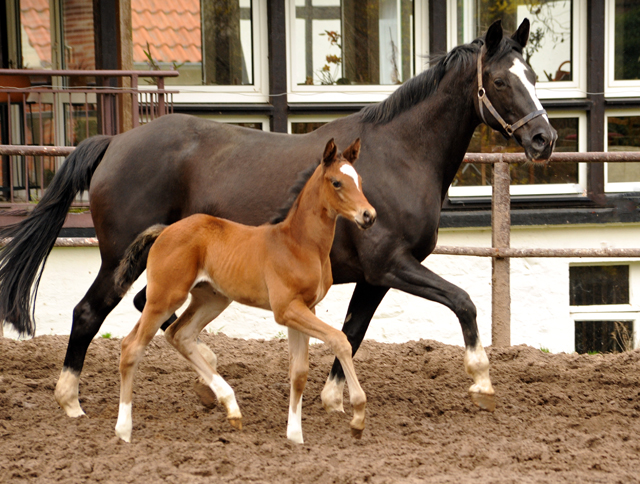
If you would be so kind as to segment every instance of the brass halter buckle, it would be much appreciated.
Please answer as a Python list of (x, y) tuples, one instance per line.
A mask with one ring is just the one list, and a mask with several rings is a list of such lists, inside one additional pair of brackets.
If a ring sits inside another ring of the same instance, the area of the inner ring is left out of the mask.
[(477, 90), (479, 113), (483, 122), (489, 126), (484, 115), (483, 109), (483, 105), (488, 109), (491, 114), (499, 123), (509, 137), (512, 137), (515, 131), (533, 119), (547, 112), (543, 109), (533, 111), (516, 122), (512, 124), (508, 124), (496, 110), (487, 96), (485, 88), (483, 87), (482, 72), (482, 58), (486, 51), (486, 47), (483, 45), (478, 55), (477, 62), (478, 92)]

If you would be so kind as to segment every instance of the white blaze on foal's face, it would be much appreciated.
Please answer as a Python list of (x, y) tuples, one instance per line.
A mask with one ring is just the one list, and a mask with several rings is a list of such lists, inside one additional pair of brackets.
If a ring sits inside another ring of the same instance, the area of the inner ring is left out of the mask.
[(345, 163), (340, 167), (340, 171), (344, 174), (350, 176), (354, 181), (357, 188), (360, 189), (358, 175), (356, 171), (352, 165), (347, 163)]
[[(543, 108), (536, 94), (536, 90), (534, 84), (528, 79), (526, 75), (527, 71), (527, 67), (521, 60), (516, 58), (512, 66), (509, 71), (518, 78), (528, 92), (531, 98), (535, 105), (537, 110), (542, 110)], [(549, 122), (548, 118), (546, 114), (542, 116)]]

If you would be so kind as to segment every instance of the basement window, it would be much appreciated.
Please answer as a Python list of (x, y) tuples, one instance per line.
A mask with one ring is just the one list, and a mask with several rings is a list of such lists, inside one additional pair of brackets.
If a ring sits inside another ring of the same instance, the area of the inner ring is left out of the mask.
[(570, 286), (570, 308), (575, 324), (575, 351), (579, 353), (596, 353), (619, 352), (634, 349), (634, 328), (638, 310), (630, 304), (630, 288), (629, 265), (600, 265), (596, 266), (570, 266), (569, 282)]

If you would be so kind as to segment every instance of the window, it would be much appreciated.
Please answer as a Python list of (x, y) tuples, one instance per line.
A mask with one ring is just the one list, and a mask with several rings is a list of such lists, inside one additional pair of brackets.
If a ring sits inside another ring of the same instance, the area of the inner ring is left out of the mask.
[(352, 102), (381, 101), (400, 84), (422, 70), (424, 59), (418, 60), (426, 51), (425, 41), (416, 39), (426, 38), (426, 9), (424, 3), (411, 0), (289, 0), (287, 16), (290, 34), (287, 39), (290, 59), (289, 78), (292, 93), (291, 102), (326, 101), (343, 101)]
[[(622, 111), (608, 111), (606, 115), (607, 136), (605, 142), (605, 150), (610, 151), (640, 151), (640, 112)], [(612, 192), (640, 191), (640, 163), (607, 163), (605, 173), (605, 191)]]
[(222, 102), (263, 102), (267, 101), (266, 28), (266, 2), (262, 0), (230, 0), (149, 2), (145, 0), (132, 0), (133, 60), (135, 69), (178, 69), (180, 77), (167, 79), (166, 83), (180, 86), (181, 93), (173, 98), (175, 102), (183, 103)]
[(214, 120), (221, 123), (230, 124), (243, 127), (266, 131), (270, 131), (269, 118), (262, 116), (249, 116), (241, 115), (243, 116), (220, 115), (197, 115), (197, 117)]
[(586, 97), (586, 18), (587, 4), (586, 0), (553, 0), (549, 1), (533, 0), (449, 0), (448, 6), (449, 18), (449, 48), (464, 43), (470, 42), (484, 33), (493, 21), (502, 19), (504, 29), (508, 32), (514, 32), (525, 17), (531, 21), (529, 41), (525, 49), (524, 56), (537, 75), (537, 91), (540, 98)]
[(601, 352), (616, 352), (630, 350), (635, 347), (634, 325), (637, 318), (638, 309), (631, 304), (630, 265), (613, 264), (615, 265), (573, 266), (569, 267), (570, 301), (571, 311), (575, 324), (575, 349), (578, 353)]
[(636, 97), (640, 83), (640, 62), (638, 54), (640, 50), (640, 0), (609, 0), (607, 4), (606, 16), (607, 20), (606, 44), (607, 48), (607, 62), (606, 69), (607, 83), (606, 90), (608, 96), (627, 96)]
[[(542, 164), (528, 163), (510, 165), (511, 185), (511, 195), (583, 194), (586, 189), (586, 164), (570, 163), (562, 163)], [(586, 118), (585, 114), (554, 112), (549, 115), (551, 123), (558, 133), (555, 152), (573, 152), (586, 151)], [(471, 164), (463, 163), (456, 176), (449, 191), (449, 197), (491, 196), (492, 166), (485, 164)], [(523, 152), (522, 148), (512, 139), (507, 141), (500, 134), (482, 123), (475, 131), (467, 152), (474, 153), (503, 152)]]
[(304, 134), (309, 133), (330, 122), (341, 117), (342, 116), (330, 115), (307, 115), (309, 116), (300, 115), (298, 116), (293, 116), (289, 117), (289, 133), (294, 134)]

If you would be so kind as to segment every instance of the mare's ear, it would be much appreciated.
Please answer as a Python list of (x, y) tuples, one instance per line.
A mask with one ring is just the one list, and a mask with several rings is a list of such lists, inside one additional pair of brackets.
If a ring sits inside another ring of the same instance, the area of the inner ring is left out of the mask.
[(325, 148), (322, 161), (322, 162), (326, 168), (333, 163), (337, 158), (337, 148), (332, 137), (328, 142)]
[(485, 36), (485, 43), (488, 54), (492, 54), (499, 45), (502, 40), (503, 36), (503, 31), (500, 18), (492, 23), (487, 32)]
[(353, 164), (357, 160), (359, 156), (361, 143), (358, 137), (348, 148), (343, 151), (343, 157), (348, 161)]
[(529, 19), (525, 18), (520, 25), (517, 30), (512, 36), (512, 39), (519, 43), (523, 49), (526, 45), (529, 37), (530, 29), (530, 24)]

